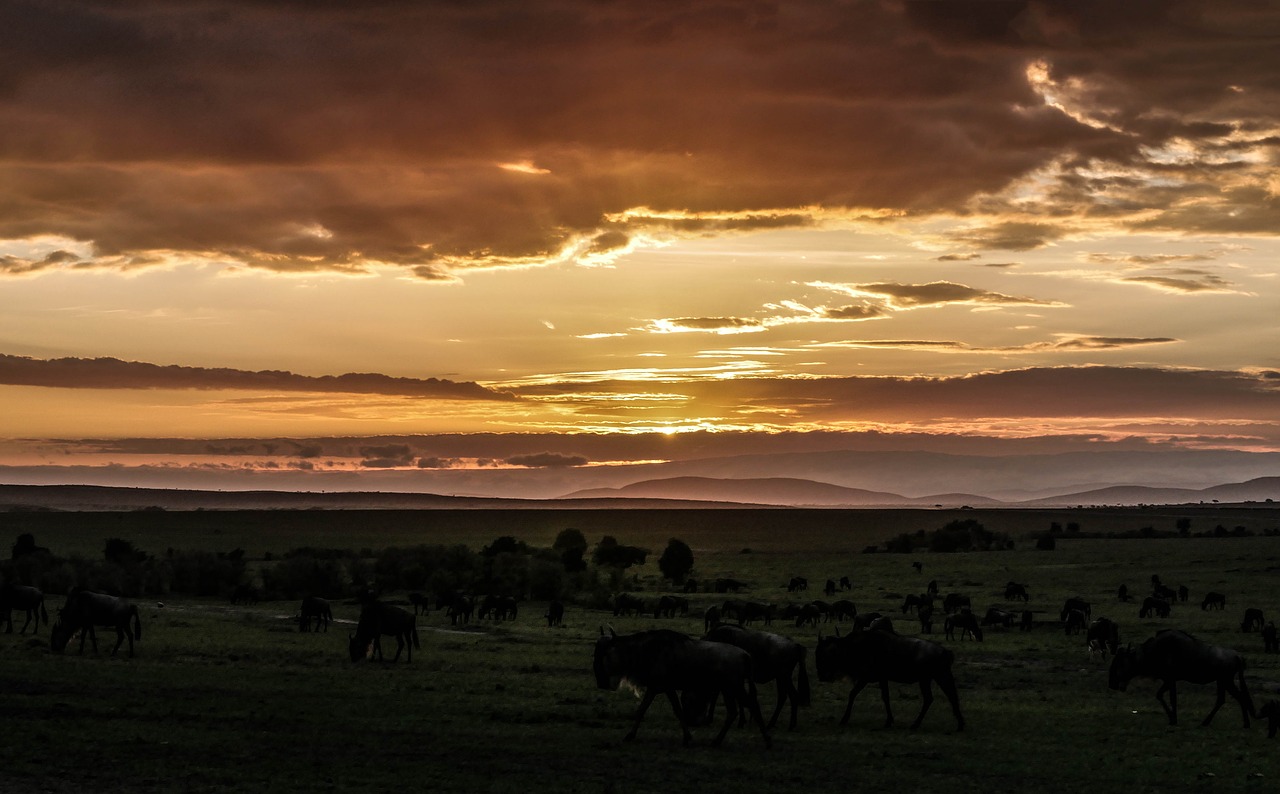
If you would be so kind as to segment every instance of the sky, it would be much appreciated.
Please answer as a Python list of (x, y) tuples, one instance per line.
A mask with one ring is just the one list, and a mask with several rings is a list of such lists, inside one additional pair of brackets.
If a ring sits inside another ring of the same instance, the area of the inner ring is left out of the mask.
[(713, 455), (831, 450), (928, 450), (976, 454), (1135, 449), (1280, 452), (1280, 3), (1251, 0), (1042, 2), (1005, 0), (706, 1), (206, 2), (9, 0), (0, 18), (0, 482), (145, 482), (144, 472), (398, 471), (425, 476), (438, 470), (585, 468)]

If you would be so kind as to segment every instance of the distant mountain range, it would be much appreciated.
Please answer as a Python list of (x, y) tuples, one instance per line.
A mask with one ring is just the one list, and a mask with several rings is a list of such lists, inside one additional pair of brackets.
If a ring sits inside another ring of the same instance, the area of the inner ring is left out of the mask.
[(73, 510), (323, 509), (506, 509), (681, 508), (685, 509), (809, 507), (831, 508), (886, 507), (919, 508), (968, 506), (986, 508), (1161, 505), (1214, 503), (1227, 504), (1280, 502), (1280, 475), (1198, 489), (1115, 486), (1018, 501), (1000, 500), (976, 494), (951, 493), (912, 498), (889, 492), (866, 490), (795, 478), (758, 478), (730, 479), (699, 477), (676, 477), (635, 482), (621, 487), (584, 489), (551, 499), (510, 499), (373, 491), (220, 491), (68, 485), (54, 486), (0, 485), (0, 510)]

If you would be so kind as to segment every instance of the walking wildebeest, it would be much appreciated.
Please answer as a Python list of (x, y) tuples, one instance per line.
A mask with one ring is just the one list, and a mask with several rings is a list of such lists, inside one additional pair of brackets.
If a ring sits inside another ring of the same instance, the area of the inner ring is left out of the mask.
[(42, 619), (47, 626), (49, 622), (42, 591), (36, 587), (6, 583), (0, 589), (0, 619), (7, 623), (6, 633), (12, 633), (13, 629), (12, 609), (25, 611), (26, 620), (18, 634), (24, 634), (27, 627), (34, 621), (33, 635), (37, 633)]
[(1255, 608), (1246, 608), (1241, 628), (1242, 632), (1250, 632), (1256, 629), (1260, 631), (1264, 628), (1265, 622), (1264, 615), (1261, 609)]
[(1261, 632), (1264, 644), (1264, 653), (1280, 653), (1280, 637), (1277, 632), (1277, 628), (1273, 622), (1268, 622), (1264, 627)]
[(960, 641), (967, 635), (979, 642), (983, 641), (983, 632), (975, 615), (967, 610), (946, 616), (944, 623), (944, 630), (946, 638), (950, 640), (955, 639), (954, 634), (956, 628), (960, 628)]
[[(778, 699), (775, 709), (766, 727), (772, 731), (785, 703), (790, 699), (791, 709), (789, 729), (795, 730), (799, 705), (808, 706), (810, 702), (810, 687), (805, 664), (806, 648), (793, 640), (776, 634), (725, 625), (710, 632), (703, 638), (710, 641), (727, 643), (745, 650), (750, 654), (752, 676), (757, 684), (764, 684), (776, 680)], [(798, 667), (798, 687), (792, 680), (792, 674)]]
[(956, 593), (950, 593), (945, 598), (943, 602), (943, 608), (945, 613), (952, 614), (961, 610), (971, 608), (971, 600), (969, 596)]
[(1071, 610), (1078, 610), (1083, 613), (1086, 619), (1091, 618), (1091, 606), (1089, 602), (1079, 597), (1071, 597), (1066, 600), (1060, 614), (1060, 621), (1065, 622)]
[(795, 626), (800, 627), (807, 625), (817, 626), (822, 616), (822, 612), (816, 604), (811, 603), (801, 606), (795, 620)]
[(69, 595), (65, 604), (59, 611), (57, 620), (51, 628), (51, 650), (60, 654), (77, 631), (81, 634), (80, 653), (83, 653), (86, 635), (91, 642), (94, 652), (97, 653), (95, 626), (112, 627), (117, 631), (117, 642), (110, 655), (115, 656), (126, 637), (129, 641), (129, 656), (134, 657), (134, 642), (141, 639), (141, 625), (137, 607), (122, 598), (84, 590), (76, 590)]
[[(1177, 724), (1177, 702), (1176, 681), (1184, 681), (1199, 684), (1217, 682), (1217, 698), (1214, 706), (1201, 724), (1207, 727), (1229, 693), (1241, 705), (1244, 727), (1248, 727), (1253, 708), (1244, 677), (1245, 662), (1242, 656), (1234, 650), (1204, 643), (1180, 630), (1165, 629), (1143, 642), (1141, 646), (1121, 648), (1116, 651), (1110, 669), (1110, 688), (1123, 691), (1132, 678), (1142, 676), (1163, 682), (1156, 694), (1172, 726)], [(1166, 704), (1164, 695), (1167, 691), (1170, 697)]]
[(678, 692), (693, 693), (700, 698), (722, 697), (726, 707), (726, 720), (712, 744), (719, 746), (739, 712), (739, 704), (744, 702), (752, 718), (758, 722), (766, 747), (772, 744), (759, 708), (750, 654), (743, 649), (723, 643), (695, 639), (678, 632), (662, 629), (619, 635), (611, 627), (606, 634), (603, 626), (594, 650), (593, 668), (598, 689), (615, 690), (624, 682), (644, 692), (631, 729), (623, 739), (629, 741), (634, 739), (643, 716), (657, 695), (666, 695), (682, 728), (684, 745), (690, 745), (692, 738)]
[(299, 615), (299, 632), (310, 632), (319, 631), (322, 625), (325, 633), (333, 619), (329, 601), (323, 598), (315, 596), (307, 596), (302, 599)]
[(364, 602), (355, 632), (350, 635), (349, 646), (350, 657), (353, 662), (368, 657), (383, 660), (380, 636), (395, 636), (397, 649), (393, 662), (397, 661), (402, 651), (408, 648), (407, 661), (412, 662), (412, 649), (421, 647), (415, 617), (412, 613), (405, 609), (373, 600)]
[(808, 586), (808, 582), (806, 578), (797, 576), (791, 578), (786, 588), (788, 592), (795, 592), (801, 590), (807, 590)]
[(465, 624), (470, 622), (475, 610), (475, 599), (466, 593), (458, 592), (441, 594), (437, 600), (437, 608), (445, 610), (447, 615), (450, 619), (451, 625), (456, 625), (460, 622)]
[(980, 626), (1002, 626), (1005, 628), (1012, 628), (1017, 617), (1014, 613), (994, 607), (990, 607), (981, 622)]
[(1025, 602), (1029, 601), (1029, 596), (1025, 585), (1011, 581), (1006, 584), (1004, 599), (1007, 601), (1019, 600)]
[(889, 699), (888, 682), (906, 683), (919, 682), (922, 703), (920, 712), (912, 724), (912, 730), (920, 726), (933, 700), (932, 683), (935, 679), (951, 704), (958, 730), (963, 730), (964, 724), (952, 671), (953, 653), (936, 643), (915, 637), (904, 637), (881, 629), (850, 633), (843, 637), (820, 638), (815, 652), (815, 667), (820, 681), (833, 682), (844, 676), (854, 681), (840, 724), (848, 724), (855, 696), (869, 683), (879, 682), (886, 715), (885, 727), (893, 726), (893, 719)]
[(641, 598), (625, 593), (621, 593), (615, 596), (613, 612), (615, 616), (622, 616), (633, 615), (640, 616), (644, 610), (644, 602)]
[(1225, 609), (1226, 601), (1226, 595), (1215, 592), (1207, 592), (1200, 607), (1204, 610), (1214, 609), (1220, 611)]
[(411, 592), (407, 595), (409, 602), (414, 606), (414, 615), (429, 613), (429, 601), (426, 595), (419, 592)]
[(1152, 596), (1145, 598), (1138, 615), (1140, 619), (1149, 617), (1154, 614), (1161, 618), (1165, 618), (1169, 617), (1171, 608), (1168, 602)]
[(851, 601), (846, 599), (834, 602), (831, 606), (831, 615), (834, 620), (839, 621), (845, 618), (854, 619), (858, 613), (855, 604)]
[(1087, 619), (1085, 613), (1077, 609), (1072, 609), (1067, 612), (1064, 624), (1064, 631), (1066, 635), (1078, 634), (1086, 629)]
[(765, 604), (757, 602), (744, 602), (739, 613), (741, 625), (748, 625), (756, 621), (761, 621), (766, 625), (771, 625), (776, 607), (772, 604)]
[(547, 620), (548, 627), (562, 626), (565, 609), (565, 605), (560, 600), (551, 600), (548, 605), (548, 610), (545, 616)]
[(1105, 617), (1100, 617), (1089, 624), (1086, 635), (1087, 647), (1090, 653), (1101, 653), (1104, 659), (1108, 652), (1115, 654), (1119, 647), (1119, 637), (1118, 624)]

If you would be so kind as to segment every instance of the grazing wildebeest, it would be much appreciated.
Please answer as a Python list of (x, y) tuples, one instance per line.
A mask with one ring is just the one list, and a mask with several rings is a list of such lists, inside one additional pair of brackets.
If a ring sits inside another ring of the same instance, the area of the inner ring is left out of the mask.
[(955, 629), (960, 628), (960, 641), (967, 635), (980, 642), (983, 640), (983, 633), (978, 620), (974, 614), (968, 611), (962, 611), (947, 616), (944, 622), (944, 630), (946, 638), (950, 640), (955, 639), (954, 635)]
[(1122, 584), (1118, 586), (1117, 597), (1120, 602), (1127, 602), (1133, 599), (1129, 592), (1126, 584)]
[(603, 627), (594, 649), (593, 669), (598, 689), (615, 690), (624, 682), (645, 690), (631, 729), (623, 739), (629, 741), (634, 739), (643, 716), (657, 695), (666, 694), (682, 727), (684, 745), (689, 745), (693, 739), (679, 697), (681, 691), (709, 698), (722, 697), (726, 706), (726, 721), (712, 743), (719, 746), (739, 712), (739, 704), (745, 704), (752, 718), (758, 722), (767, 748), (772, 744), (759, 708), (750, 654), (743, 649), (723, 643), (695, 639), (678, 632), (662, 629), (619, 635), (611, 628), (606, 633)]
[(1060, 621), (1065, 622), (1071, 610), (1078, 610), (1083, 613), (1086, 619), (1091, 618), (1091, 606), (1089, 602), (1079, 597), (1071, 597), (1066, 600), (1060, 614)]
[(1188, 588), (1184, 585), (1179, 585), (1177, 592), (1177, 597), (1180, 602), (1186, 602), (1189, 597), (1189, 592)]
[(86, 635), (91, 642), (94, 652), (97, 653), (95, 626), (116, 628), (117, 642), (110, 655), (115, 655), (126, 638), (129, 642), (129, 656), (134, 657), (134, 642), (141, 639), (141, 627), (138, 609), (125, 599), (85, 590), (76, 590), (69, 595), (65, 604), (59, 611), (58, 619), (51, 628), (51, 650), (61, 653), (77, 631), (81, 634), (80, 653), (83, 653)]
[(1261, 632), (1264, 644), (1264, 653), (1280, 653), (1280, 636), (1278, 636), (1277, 628), (1273, 622), (1268, 622)]
[(921, 632), (927, 634), (932, 634), (933, 618), (934, 611), (932, 605), (928, 606), (923, 606), (919, 609), (918, 614), (921, 626)]
[(638, 616), (642, 614), (644, 610), (644, 604), (643, 599), (626, 593), (621, 593), (615, 596), (614, 601), (613, 615), (618, 616), (634, 615)]
[(730, 592), (737, 593), (746, 587), (745, 583), (735, 579), (729, 578), (719, 578), (715, 580), (714, 589), (716, 593), (726, 593)]
[(817, 626), (821, 619), (823, 613), (815, 604), (811, 603), (801, 606), (795, 620), (795, 626), (800, 627), (807, 625)]
[(493, 603), (493, 614), (494, 620), (516, 620), (518, 612), (518, 602), (516, 598), (509, 596), (500, 596), (495, 599)]
[(879, 682), (886, 715), (885, 727), (893, 725), (893, 716), (890, 708), (888, 682), (906, 683), (919, 682), (922, 703), (920, 712), (912, 724), (913, 730), (920, 726), (933, 700), (932, 683), (935, 679), (951, 704), (958, 730), (963, 730), (964, 724), (952, 671), (953, 653), (934, 642), (914, 637), (904, 637), (881, 629), (851, 633), (843, 637), (820, 638), (815, 653), (815, 667), (820, 681), (833, 682), (842, 677), (850, 678), (854, 683), (840, 724), (848, 724), (855, 696), (869, 683)]
[(456, 625), (460, 622), (465, 624), (470, 622), (475, 610), (475, 599), (466, 593), (454, 592), (438, 596), (438, 608), (446, 611), (446, 615), (450, 618), (451, 625)]
[[(894, 630), (891, 620), (880, 613), (874, 612), (858, 614), (853, 619), (852, 631), (858, 631), (876, 628), (893, 632)], [(838, 636), (839, 633), (838, 626), (836, 630)]]
[(1034, 613), (1030, 610), (1023, 610), (1021, 614), (1020, 625), (1020, 631), (1031, 631), (1034, 626)]
[(857, 611), (855, 604), (848, 599), (836, 601), (831, 605), (831, 614), (833, 619), (837, 621), (847, 618), (852, 619), (856, 617)]
[(1178, 601), (1178, 593), (1172, 588), (1158, 584), (1153, 589), (1153, 596), (1166, 601), (1173, 602)]
[(1077, 634), (1086, 629), (1087, 619), (1085, 613), (1078, 609), (1072, 609), (1067, 612), (1064, 624), (1064, 633), (1067, 635)]
[(563, 626), (563, 619), (565, 611), (565, 605), (560, 600), (551, 600), (548, 605), (548, 610), (545, 616), (547, 620), (548, 627), (552, 627)]
[(681, 615), (688, 615), (689, 603), (687, 598), (667, 595), (659, 597), (655, 610), (655, 617), (666, 617), (673, 618), (678, 611)]
[(939, 593), (937, 581), (931, 579), (926, 588), (926, 593), (931, 596), (937, 597)]
[(414, 607), (414, 615), (429, 613), (429, 602), (427, 596), (418, 592), (410, 592), (407, 597), (410, 602)]
[(950, 593), (945, 598), (943, 602), (943, 610), (948, 614), (952, 614), (961, 610), (971, 608), (971, 600), (969, 596), (956, 593)]
[(743, 599), (727, 599), (721, 606), (720, 610), (722, 619), (726, 621), (731, 620), (735, 621), (740, 625), (744, 622), (747, 602)]
[(1012, 612), (999, 609), (995, 607), (990, 607), (981, 622), (980, 626), (1002, 626), (1006, 628), (1012, 628), (1017, 616)]
[(810, 602), (810, 605), (814, 607), (819, 611), (823, 618), (824, 622), (829, 622), (831, 618), (832, 608), (831, 603), (823, 600), (815, 600)]
[(1258, 717), (1268, 719), (1268, 738), (1274, 738), (1280, 728), (1280, 702), (1271, 699), (1258, 710)]
[(1203, 600), (1201, 606), (1202, 610), (1214, 609), (1220, 611), (1225, 609), (1226, 601), (1226, 595), (1215, 592), (1207, 592)]
[(843, 591), (851, 590), (852, 586), (850, 578), (847, 576), (842, 576), (839, 583), (840, 589)]
[[(1162, 684), (1155, 694), (1167, 714), (1170, 725), (1177, 725), (1177, 702), (1176, 681), (1184, 681), (1199, 684), (1217, 682), (1217, 698), (1214, 706), (1201, 724), (1207, 727), (1229, 693), (1241, 706), (1244, 727), (1248, 727), (1253, 708), (1244, 677), (1245, 661), (1237, 651), (1201, 642), (1181, 630), (1165, 629), (1143, 642), (1141, 646), (1121, 648), (1116, 651), (1110, 669), (1110, 688), (1123, 691), (1132, 678), (1140, 676), (1160, 680)], [(1170, 697), (1166, 704), (1164, 695), (1167, 691)]]
[(1265, 622), (1264, 615), (1261, 609), (1255, 608), (1246, 608), (1241, 628), (1242, 632), (1250, 632), (1256, 629), (1260, 631), (1264, 628)]
[(1089, 624), (1086, 635), (1087, 648), (1091, 654), (1099, 653), (1105, 658), (1108, 652), (1115, 654), (1119, 647), (1119, 632), (1117, 623), (1105, 617), (1100, 617)]
[(355, 632), (349, 636), (349, 654), (353, 662), (368, 657), (383, 660), (380, 636), (395, 636), (397, 649), (393, 662), (397, 661), (402, 651), (408, 648), (407, 661), (412, 662), (412, 649), (421, 647), (415, 617), (412, 613), (405, 609), (373, 600), (364, 602)]
[(690, 578), (684, 584), (683, 592), (687, 594), (692, 593), (698, 593), (698, 580)]
[(1010, 581), (1006, 584), (1004, 599), (1007, 601), (1019, 600), (1025, 602), (1029, 601), (1029, 595), (1025, 585)]
[(312, 632), (319, 631), (322, 627), (326, 632), (333, 618), (329, 600), (316, 596), (307, 596), (302, 599), (299, 614), (299, 632)]
[(47, 626), (49, 622), (42, 591), (36, 587), (6, 583), (0, 589), (0, 618), (7, 623), (6, 633), (13, 633), (12, 609), (25, 611), (26, 620), (18, 634), (24, 634), (27, 627), (34, 621), (33, 635), (37, 633), (42, 619)]
[(918, 573), (922, 572), (923, 564), (919, 561), (913, 561), (911, 565), (916, 571)]
[(1144, 601), (1138, 615), (1140, 619), (1149, 617), (1153, 614), (1159, 617), (1164, 618), (1169, 617), (1171, 608), (1168, 602), (1151, 596), (1144, 599)]
[(772, 604), (765, 604), (757, 602), (746, 602), (743, 607), (741, 613), (741, 623), (744, 625), (749, 625), (754, 622), (761, 621), (767, 626), (772, 624), (773, 619), (776, 609), (776, 605)]
[[(746, 650), (750, 655), (752, 676), (757, 684), (764, 684), (776, 680), (778, 698), (775, 710), (767, 724), (767, 729), (772, 730), (786, 702), (790, 699), (791, 709), (789, 729), (795, 730), (799, 705), (808, 706), (810, 702), (810, 686), (805, 666), (806, 648), (793, 640), (776, 634), (730, 626), (722, 626), (706, 634), (704, 639), (717, 642), (723, 642)], [(792, 680), (793, 673), (798, 667), (798, 687)]]
[(791, 578), (787, 586), (787, 592), (795, 592), (801, 590), (807, 590), (808, 586), (808, 582), (806, 578), (797, 576)]

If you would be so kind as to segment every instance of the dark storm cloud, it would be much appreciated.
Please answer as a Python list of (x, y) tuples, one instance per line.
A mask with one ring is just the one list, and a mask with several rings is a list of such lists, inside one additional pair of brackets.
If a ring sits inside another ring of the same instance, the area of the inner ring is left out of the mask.
[[(460, 267), (533, 263), (572, 248), (578, 255), (616, 251), (637, 232), (700, 234), (811, 224), (826, 211), (965, 212), (966, 202), (1056, 162), (1131, 164), (1174, 139), (1221, 147), (1222, 157), (1256, 155), (1276, 121), (1275, 15), (1265, 5), (1241, 2), (710, 2), (601, 3), (567, 0), (450, 3), (280, 4), (230, 0), (191, 3), (12, 0), (0, 10), (0, 239), (55, 235), (93, 244), (90, 266), (123, 268), (188, 254), (282, 271), (360, 271), (383, 262), (436, 281)], [(1144, 222), (1151, 226), (1273, 232), (1280, 211), (1265, 190), (1241, 185), (1210, 202), (1169, 208)], [(1058, 239), (1067, 229), (1049, 222), (985, 227), (956, 240), (971, 247), (1028, 250)], [(1027, 77), (1028, 66), (1043, 59), (1045, 76), (1091, 109), (1087, 120), (1048, 103)], [(0, 272), (25, 274), (80, 263), (12, 258), (0, 262)], [(1162, 197), (1135, 188), (1122, 203), (1140, 207)], [(1219, 176), (1170, 165), (1212, 187)], [(1248, 140), (1222, 141), (1234, 129)]]
[(586, 457), (579, 455), (568, 455), (550, 452), (512, 456), (504, 460), (506, 464), (534, 468), (548, 468), (585, 466), (589, 461)]
[(493, 391), (472, 382), (458, 382), (433, 378), (419, 379), (394, 377), (373, 373), (351, 373), (334, 376), (308, 376), (282, 371), (251, 371), (222, 368), (207, 368), (124, 361), (113, 358), (66, 358), (46, 360), (0, 354), (0, 384), (9, 385), (81, 389), (174, 389), (274, 391), (393, 395), (433, 399), (512, 400), (511, 394)]

